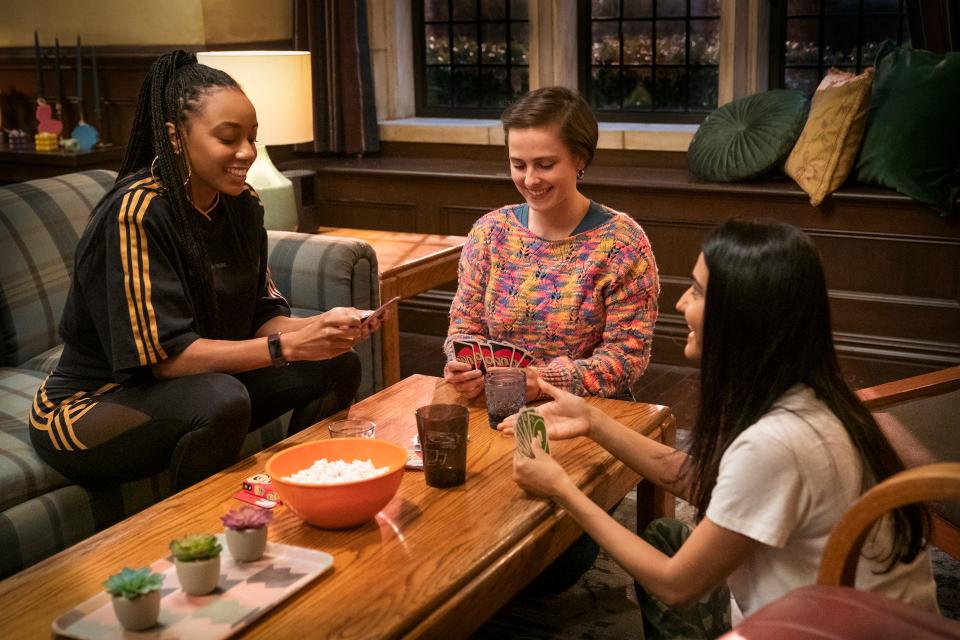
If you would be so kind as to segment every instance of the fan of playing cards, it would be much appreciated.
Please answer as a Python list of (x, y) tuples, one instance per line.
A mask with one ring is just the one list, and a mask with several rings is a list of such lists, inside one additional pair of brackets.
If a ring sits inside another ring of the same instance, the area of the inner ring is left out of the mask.
[(535, 437), (544, 453), (550, 452), (544, 418), (536, 412), (536, 408), (524, 407), (519, 413), (515, 427), (515, 439), (517, 451), (528, 457), (535, 458), (532, 443)]
[(528, 367), (534, 360), (529, 352), (506, 341), (489, 341), (481, 338), (479, 339), (467, 339), (453, 342), (455, 360), (468, 364), (485, 374), (488, 367)]

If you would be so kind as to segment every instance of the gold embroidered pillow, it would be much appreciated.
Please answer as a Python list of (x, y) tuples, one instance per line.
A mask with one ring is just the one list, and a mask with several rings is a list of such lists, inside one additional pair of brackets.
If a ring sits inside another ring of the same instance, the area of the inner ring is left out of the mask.
[(834, 69), (829, 70), (814, 94), (809, 115), (803, 130), (785, 165), (785, 170), (810, 197), (811, 204), (816, 207), (829, 195), (841, 186), (852, 169), (864, 134), (873, 80), (873, 67), (858, 76)]

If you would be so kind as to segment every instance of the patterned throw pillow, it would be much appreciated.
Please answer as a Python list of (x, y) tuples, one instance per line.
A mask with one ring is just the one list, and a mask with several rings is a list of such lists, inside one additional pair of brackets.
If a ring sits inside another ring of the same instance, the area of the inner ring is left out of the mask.
[(841, 186), (852, 169), (863, 137), (873, 81), (873, 69), (869, 68), (859, 76), (831, 68), (815, 92), (807, 121), (802, 132), (785, 165), (785, 170), (810, 197), (810, 205), (817, 206), (828, 196)]

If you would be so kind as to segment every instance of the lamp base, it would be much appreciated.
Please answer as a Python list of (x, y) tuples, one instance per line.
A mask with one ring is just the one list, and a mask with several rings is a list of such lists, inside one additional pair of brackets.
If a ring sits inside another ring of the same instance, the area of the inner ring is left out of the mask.
[(257, 144), (258, 156), (248, 172), (247, 181), (256, 191), (259, 196), (264, 208), (264, 228), (273, 230), (294, 231), (298, 228), (298, 219), (294, 188), (291, 181), (280, 173), (272, 162), (270, 158), (265, 145)]

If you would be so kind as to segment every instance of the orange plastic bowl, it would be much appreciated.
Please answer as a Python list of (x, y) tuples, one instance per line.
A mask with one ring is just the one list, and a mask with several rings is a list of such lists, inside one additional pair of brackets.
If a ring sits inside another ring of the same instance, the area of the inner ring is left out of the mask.
[[(392, 500), (400, 484), (407, 459), (407, 452), (403, 447), (385, 440), (358, 438), (339, 438), (296, 445), (273, 455), (266, 463), (266, 469), (281, 500), (303, 520), (318, 527), (336, 529), (357, 526), (371, 519)], [(376, 467), (388, 466), (389, 471), (377, 477), (348, 483), (329, 485), (319, 485), (288, 481), (282, 479), (308, 467), (321, 458), (329, 460), (371, 460)]]

